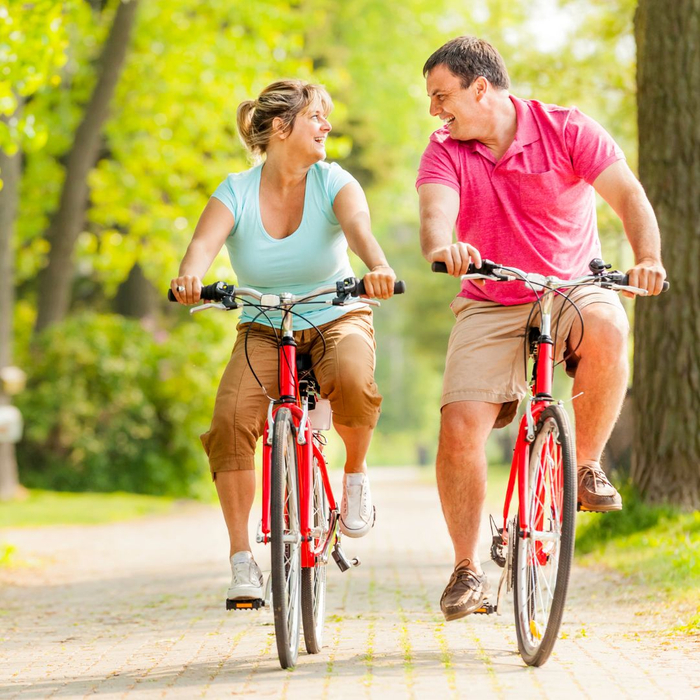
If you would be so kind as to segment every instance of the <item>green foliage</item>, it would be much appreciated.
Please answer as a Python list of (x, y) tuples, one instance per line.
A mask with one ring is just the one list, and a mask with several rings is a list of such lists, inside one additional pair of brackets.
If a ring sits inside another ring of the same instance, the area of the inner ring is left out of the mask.
[(675, 596), (691, 595), (697, 597), (700, 589), (700, 512), (686, 513), (670, 506), (646, 506), (630, 487), (623, 491), (624, 510), (607, 514), (602, 518), (588, 515), (586, 520), (580, 518), (577, 533), (577, 552), (595, 561), (614, 568), (644, 584), (659, 587)]
[(692, 616), (687, 622), (677, 625), (674, 629), (675, 631), (690, 635), (700, 635), (700, 612), (697, 614)]
[(154, 334), (137, 323), (117, 316), (85, 314), (73, 317), (43, 334), (32, 354), (28, 390), (17, 398), (26, 422), (26, 433), (17, 450), (25, 486), (78, 491), (101, 491), (122, 490), (146, 493), (197, 496), (207, 482), (206, 460), (197, 437), (208, 428), (219, 372), (227, 351), (222, 325), (189, 324), (170, 333)]
[(60, 71), (68, 59), (67, 54), (69, 26), (79, 12), (77, 1), (38, 0), (30, 5), (19, 1), (9, 2), (3, 0), (0, 5), (0, 115), (7, 117), (7, 121), (0, 120), (0, 148), (12, 155), (20, 147), (26, 150), (38, 150), (44, 146), (48, 138), (47, 124), (37, 114), (33, 102), (23, 108), (24, 103), (28, 98), (58, 87), (61, 82)]
[[(151, 515), (168, 513), (173, 507), (173, 498), (124, 493), (84, 493), (54, 492), (31, 489), (24, 498), (4, 503), (0, 513), (0, 527), (5, 528), (28, 527), (39, 527), (53, 525), (88, 525), (121, 521)], [(3, 561), (2, 546), (0, 546), (0, 567)], [(11, 553), (14, 548), (6, 546)]]
[[(227, 173), (247, 168), (247, 158), (235, 132), (235, 107), (277, 77), (298, 77), (326, 84), (335, 102), (328, 154), (357, 176), (368, 193), (376, 233), (398, 274), (408, 281), (409, 295), (389, 301), (375, 315), (378, 344), (377, 380), (385, 399), (373, 454), (375, 463), (433, 458), (439, 417), (438, 404), (446, 343), (453, 319), (447, 305), (457, 290), (455, 280), (431, 274), (419, 251), (415, 173), (429, 134), (440, 125), (429, 113), (421, 65), (432, 51), (459, 33), (477, 34), (493, 42), (505, 56), (516, 95), (580, 107), (608, 127), (635, 163), (634, 58), (631, 29), (634, 0), (562, 0), (548, 4), (564, 21), (556, 42), (539, 5), (523, 0), (449, 3), (444, 0), (406, 0), (400, 3), (263, 0), (250, 4), (213, 0), (204, 6), (193, 0), (152, 0), (141, 3), (125, 67), (112, 104), (99, 161), (89, 177), (90, 204), (75, 254), (78, 278), (73, 309), (105, 310), (136, 262), (159, 290), (172, 278), (208, 197)], [(222, 331), (201, 322), (180, 327), (180, 315), (166, 318), (168, 341), (162, 342), (137, 324), (114, 317), (78, 316), (41, 341), (37, 357), (27, 355), (23, 364), (32, 374), (28, 391), (17, 399), (26, 413), (27, 435), (18, 452), (23, 482), (73, 488), (134, 488), (141, 491), (191, 492), (206, 469), (197, 435), (206, 429), (223, 358)], [(15, 243), (18, 305), (16, 355), (22, 356), (36, 293), (34, 281), (49, 249), (43, 234), (61, 191), (65, 159), (95, 82), (98, 58), (118, 4), (114, 0), (99, 5), (81, 0), (37, 0), (26, 13), (24, 2), (0, 4), (0, 113), (10, 116), (21, 98), (29, 97), (22, 116), (0, 130), (0, 144), (24, 149), (20, 212)], [(607, 257), (621, 267), (621, 227), (605, 206), (599, 216)], [(223, 254), (206, 280), (234, 278)], [(208, 345), (206, 360), (197, 352), (197, 343)]]
[(0, 568), (10, 566), (16, 552), (16, 546), (0, 543)]

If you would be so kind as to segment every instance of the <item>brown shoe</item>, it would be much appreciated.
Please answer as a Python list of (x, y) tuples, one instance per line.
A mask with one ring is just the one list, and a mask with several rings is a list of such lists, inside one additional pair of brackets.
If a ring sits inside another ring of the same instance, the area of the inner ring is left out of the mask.
[(601, 512), (618, 511), (622, 509), (622, 501), (619, 493), (612, 485), (599, 465), (595, 464), (578, 466), (578, 509), (582, 511)]
[(478, 575), (468, 567), (471, 563), (471, 559), (464, 559), (457, 565), (443, 594), (440, 601), (440, 607), (447, 621), (458, 619), (474, 612), (481, 607), (486, 593), (490, 588), (487, 578), (485, 574)]

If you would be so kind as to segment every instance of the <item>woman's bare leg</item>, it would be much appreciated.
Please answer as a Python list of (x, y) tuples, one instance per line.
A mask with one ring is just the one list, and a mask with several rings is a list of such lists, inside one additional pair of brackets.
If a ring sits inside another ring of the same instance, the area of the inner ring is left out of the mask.
[(230, 538), (230, 556), (237, 552), (246, 551), (251, 551), (248, 529), (248, 521), (254, 499), (256, 486), (255, 471), (251, 470), (217, 472), (215, 482), (220, 503)]

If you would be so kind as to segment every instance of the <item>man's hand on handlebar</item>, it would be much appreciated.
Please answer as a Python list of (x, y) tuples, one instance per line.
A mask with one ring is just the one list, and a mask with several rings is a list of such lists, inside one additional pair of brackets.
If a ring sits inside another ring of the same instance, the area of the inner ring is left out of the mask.
[(171, 280), (170, 287), (178, 302), (185, 305), (193, 305), (199, 302), (201, 297), (201, 292), (202, 286), (201, 281), (198, 277), (190, 275), (184, 275)]
[[(663, 290), (663, 285), (666, 278), (666, 272), (660, 260), (648, 259), (642, 259), (632, 268), (628, 271), (629, 281), (629, 285), (646, 290), (651, 297), (660, 294)], [(621, 292), (628, 297), (634, 297), (635, 295), (628, 292)]]
[(389, 299), (394, 293), (394, 285), (396, 281), (396, 276), (392, 268), (387, 265), (380, 265), (375, 267), (363, 277), (365, 293), (362, 297), (367, 297), (381, 299)]
[[(428, 257), (429, 262), (444, 262), (447, 268), (447, 273), (458, 278), (468, 273), (469, 264), (473, 263), (475, 267), (481, 267), (482, 259), (478, 250), (472, 245), (462, 242), (458, 242), (453, 244), (433, 250)], [(484, 280), (472, 280), (474, 283), (484, 285)]]

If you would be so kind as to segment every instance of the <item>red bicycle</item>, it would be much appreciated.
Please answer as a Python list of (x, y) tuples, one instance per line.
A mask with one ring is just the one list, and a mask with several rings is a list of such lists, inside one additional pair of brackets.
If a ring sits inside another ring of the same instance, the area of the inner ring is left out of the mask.
[[(328, 304), (332, 305), (363, 304), (380, 306), (377, 300), (356, 298), (365, 293), (363, 280), (348, 277), (332, 286), (317, 289), (302, 296), (285, 293), (275, 295), (219, 282), (202, 288), (201, 298), (212, 302), (193, 308), (192, 313), (211, 308), (233, 310), (245, 305), (257, 308), (261, 315), (277, 310), (282, 311), (281, 332), (279, 339), (279, 399), (271, 399), (263, 436), (262, 517), (256, 540), (271, 546), (271, 571), (264, 600), (227, 600), (227, 609), (256, 609), (270, 604), (271, 597), (278, 654), (282, 669), (294, 666), (297, 661), (301, 622), (307, 652), (314, 654), (321, 651), (325, 615), (326, 569), (329, 551), (342, 572), (360, 564), (359, 559), (348, 560), (341, 547), (338, 527), (339, 509), (331, 488), (323, 448), (326, 441), (321, 431), (331, 428), (330, 402), (320, 398), (309, 355), (297, 355), (293, 332), (294, 306), (301, 304)], [(405, 293), (405, 283), (395, 282), (394, 294)], [(334, 298), (317, 299), (325, 294)]]
[[(539, 327), (527, 327), (527, 348), (533, 363), (530, 391), (518, 431), (503, 510), (503, 525), (499, 529), (491, 517), (493, 533), (491, 557), (503, 570), (499, 583), (496, 604), (486, 602), (478, 612), (486, 614), (498, 613), (503, 594), (513, 589), (516, 633), (520, 655), (528, 665), (539, 666), (545, 663), (552, 651), (561, 625), (573, 558), (577, 501), (575, 447), (567, 414), (562, 403), (551, 396), (554, 364), (553, 340), (551, 336), (552, 304), (556, 293), (568, 298), (564, 290), (589, 285), (646, 295), (647, 291), (629, 285), (628, 276), (618, 271), (608, 271), (611, 266), (596, 258), (590, 264), (591, 275), (569, 280), (533, 273), (483, 260), (480, 269), (471, 265), (462, 279), (484, 279), (494, 281), (522, 281), (535, 291), (542, 290), (533, 308), (539, 308)], [(510, 518), (510, 510), (517, 479), (518, 511)], [(444, 263), (432, 263), (434, 272), (448, 272)]]

